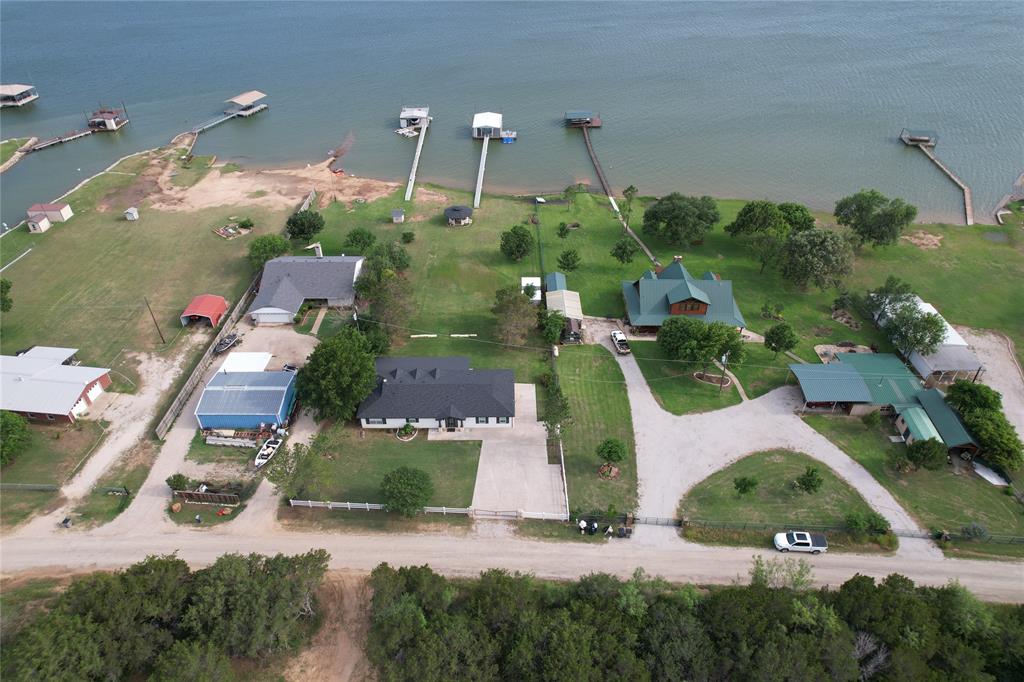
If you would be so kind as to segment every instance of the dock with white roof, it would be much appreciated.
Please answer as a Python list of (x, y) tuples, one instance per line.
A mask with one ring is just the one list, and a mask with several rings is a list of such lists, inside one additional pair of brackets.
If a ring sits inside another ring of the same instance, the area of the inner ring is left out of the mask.
[(400, 128), (395, 132), (407, 137), (419, 136), (408, 180), (405, 196), (406, 201), (411, 200), (414, 189), (416, 176), (428, 127), (432, 119), (429, 115), (429, 107), (417, 107), (403, 106), (400, 113)]

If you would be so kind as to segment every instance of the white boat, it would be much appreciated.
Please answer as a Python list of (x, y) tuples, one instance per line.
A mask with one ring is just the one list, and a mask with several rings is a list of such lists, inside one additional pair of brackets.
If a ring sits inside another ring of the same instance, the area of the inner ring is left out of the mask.
[(394, 132), (404, 137), (411, 138), (415, 137), (420, 133), (417, 129), (413, 127), (398, 128)]
[(254, 463), (255, 468), (258, 469), (264, 465), (272, 458), (283, 442), (280, 438), (269, 438), (263, 444), (255, 458)]

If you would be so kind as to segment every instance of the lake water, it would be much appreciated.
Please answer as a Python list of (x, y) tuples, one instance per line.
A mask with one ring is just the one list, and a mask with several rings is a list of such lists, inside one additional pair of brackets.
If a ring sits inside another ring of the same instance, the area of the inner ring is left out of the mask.
[(555, 191), (576, 180), (596, 180), (579, 133), (562, 128), (560, 116), (567, 109), (592, 109), (606, 122), (593, 139), (610, 181), (617, 187), (635, 183), (643, 194), (682, 193), (801, 201), (827, 211), (838, 197), (869, 186), (918, 204), (922, 219), (962, 222), (962, 194), (920, 152), (901, 146), (895, 138), (903, 126), (939, 132), (938, 155), (973, 188), (977, 220), (985, 221), (1024, 166), (1024, 61), (1020, 31), (1024, 3), (702, 3), (693, 4), (583, 3), (271, 3), (127, 2), (24, 3), (5, 0), (0, 6), (2, 82), (32, 83), (42, 96), (34, 105), (0, 114), (1, 137), (49, 136), (79, 127), (97, 104), (126, 105), (133, 125), (116, 134), (96, 135), (32, 155), (0, 177), (3, 220), (13, 225), (31, 203), (51, 199), (124, 154), (159, 145), (220, 111), (223, 100), (247, 89), (267, 92), (271, 110), (247, 120), (233, 120), (203, 135), (195, 151), (255, 166), (317, 162), (350, 132), (355, 142), (343, 165), (357, 175), (405, 179), (415, 143), (392, 134), (401, 104), (430, 105), (433, 117), (419, 178), (469, 189), (474, 184), (479, 147), (467, 130), (474, 111), (497, 110), (520, 135), (517, 144), (492, 146), (487, 169), (487, 190)]

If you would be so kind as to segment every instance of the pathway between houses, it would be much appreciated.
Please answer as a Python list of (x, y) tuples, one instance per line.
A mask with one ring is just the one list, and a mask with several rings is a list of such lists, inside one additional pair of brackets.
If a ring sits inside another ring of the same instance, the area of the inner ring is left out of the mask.
[[(675, 517), (679, 501), (687, 491), (713, 473), (750, 453), (775, 448), (787, 448), (805, 453), (827, 465), (858, 491), (871, 506), (885, 516), (894, 529), (923, 531), (917, 523), (869, 473), (833, 444), (802, 421), (794, 412), (800, 401), (795, 387), (782, 387), (756, 399), (714, 412), (680, 416), (671, 415), (657, 404), (634, 357), (615, 355), (626, 379), (636, 441), (640, 501), (638, 516)], [(929, 558), (941, 558), (941, 551), (928, 540), (901, 538), (899, 556)], [(601, 343), (610, 348), (610, 343), (602, 338)]]

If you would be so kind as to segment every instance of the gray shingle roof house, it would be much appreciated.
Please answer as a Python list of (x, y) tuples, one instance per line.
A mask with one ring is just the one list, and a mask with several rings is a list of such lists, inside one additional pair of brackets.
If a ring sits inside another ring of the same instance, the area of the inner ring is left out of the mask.
[(479, 370), (470, 368), (468, 357), (380, 357), (375, 361), (379, 384), (360, 406), (357, 415), (364, 428), (400, 428), (408, 423), (418, 428), (455, 430), (466, 428), (491, 427), (511, 427), (515, 416), (515, 399), (514, 376), (511, 370)]
[(731, 281), (718, 279), (712, 272), (706, 272), (699, 281), (689, 273), (678, 255), (672, 263), (659, 271), (651, 270), (645, 272), (639, 280), (622, 282), (622, 289), (630, 324), (634, 327), (645, 328), (658, 328), (669, 316), (686, 315), (708, 322), (719, 321), (743, 329), (746, 325), (733, 296)]
[(254, 324), (290, 324), (305, 300), (324, 300), (329, 306), (351, 306), (355, 297), (354, 284), (360, 274), (364, 259), (360, 256), (286, 256), (270, 260), (265, 264), (258, 294), (249, 308), (248, 312)]

